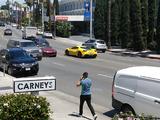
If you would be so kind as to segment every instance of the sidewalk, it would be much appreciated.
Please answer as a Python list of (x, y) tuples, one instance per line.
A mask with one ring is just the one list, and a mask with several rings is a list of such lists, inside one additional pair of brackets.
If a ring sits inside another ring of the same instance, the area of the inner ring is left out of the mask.
[(146, 58), (156, 59), (160, 59), (160, 54), (158, 54), (155, 52), (147, 50), (145, 51), (137, 52), (131, 51), (124, 49), (108, 49), (109, 52), (123, 55), (129, 56), (133, 56), (138, 57), (136, 56)]
[[(51, 114), (51, 120), (92, 120), (93, 117), (92, 116), (86, 104), (84, 104), (84, 116), (81, 118), (76, 116), (75, 113), (77, 113), (79, 108), (79, 98), (77, 98), (73, 96), (63, 93), (57, 90), (53, 91), (42, 91), (38, 94), (41, 96), (46, 97), (48, 101), (53, 112), (53, 114)], [(3, 94), (9, 93), (13, 93), (13, 80), (15, 78), (6, 74), (4, 75), (1, 71), (0, 74), (0, 93)], [(97, 120), (108, 120), (112, 119), (103, 114), (103, 111), (104, 112), (106, 112), (110, 110), (105, 107), (94, 104), (93, 104), (95, 111), (98, 116)]]

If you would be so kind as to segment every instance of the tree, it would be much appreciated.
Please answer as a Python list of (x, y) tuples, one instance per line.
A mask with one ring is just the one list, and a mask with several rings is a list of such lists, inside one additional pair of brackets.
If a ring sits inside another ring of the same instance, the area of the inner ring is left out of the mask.
[(157, 22), (156, 35), (157, 49), (159, 52), (160, 50), (160, 0), (159, 2), (158, 13), (157, 18)]
[(29, 11), (30, 15), (29, 20), (29, 26), (30, 24), (31, 19), (30, 21), (31, 15), (31, 9), (33, 1), (34, 0), (25, 0), (25, 1), (27, 5), (28, 7), (29, 5), (29, 9), (30, 13)]
[(141, 5), (140, 0), (130, 0), (130, 16), (131, 24), (132, 40), (132, 46), (133, 50), (137, 51), (144, 50), (145, 46), (144, 48), (144, 43), (142, 39), (142, 33), (141, 18)]
[(124, 48), (130, 47), (129, 46), (130, 42), (129, 39), (130, 41), (129, 36), (129, 25), (130, 21), (129, 16), (129, 1), (127, 0), (122, 0), (121, 9), (120, 23), (119, 38), (121, 43), (121, 47)]
[(111, 20), (111, 40), (112, 46), (115, 45), (119, 44), (118, 38), (119, 32), (118, 34), (119, 30), (119, 14), (120, 12), (119, 11), (118, 0), (117, 0), (113, 3), (112, 4), (112, 8), (111, 9), (112, 13)]
[(55, 6), (55, 14), (58, 15), (59, 15), (59, 4), (58, 0), (54, 0), (53, 5), (54, 8)]
[(107, 16), (106, 11), (107, 7), (106, 5), (106, 1), (102, 0), (97, 0), (96, 3), (96, 5), (94, 15), (94, 32), (95, 38), (102, 39), (106, 41), (107, 41), (106, 39), (107, 29), (106, 31), (107, 25)]
[(141, 0), (141, 9), (142, 23), (142, 38), (144, 42), (145, 46), (145, 50), (147, 47), (147, 41), (148, 27), (148, 0)]
[(156, 0), (148, 0), (148, 26), (149, 30), (148, 34), (148, 38), (147, 41), (148, 39), (147, 44), (148, 44), (150, 49), (154, 49), (153, 42), (154, 44), (154, 37), (155, 23), (155, 15), (156, 11), (155, 13), (156, 9), (155, 7), (156, 5)]

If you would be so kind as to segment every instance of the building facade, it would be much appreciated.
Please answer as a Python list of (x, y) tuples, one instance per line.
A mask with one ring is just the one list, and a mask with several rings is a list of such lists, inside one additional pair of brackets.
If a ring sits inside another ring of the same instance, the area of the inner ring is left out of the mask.
[(84, 0), (62, 0), (59, 4), (59, 11), (60, 15), (83, 15), (84, 11)]
[[(84, 20), (82, 21), (74, 21), (76, 22), (72, 21), (71, 23), (76, 29), (73, 30), (73, 32), (80, 33), (78, 32), (83, 33), (83, 32), (85, 33), (89, 33), (89, 29), (90, 13), (90, 0), (61, 0), (59, 3), (59, 14), (62, 15), (75, 15), (75, 16), (79, 15), (84, 16)], [(95, 3), (94, 5), (95, 0), (93, 0), (93, 15), (94, 17), (94, 13)]]

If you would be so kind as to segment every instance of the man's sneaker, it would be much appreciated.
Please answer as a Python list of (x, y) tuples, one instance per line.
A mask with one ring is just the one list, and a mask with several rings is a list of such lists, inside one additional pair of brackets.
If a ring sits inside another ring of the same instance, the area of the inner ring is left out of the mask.
[(73, 114), (78, 117), (82, 117), (83, 116), (78, 113), (75, 113), (75, 111)]
[(97, 115), (96, 114), (93, 116), (93, 120), (96, 120), (97, 119)]

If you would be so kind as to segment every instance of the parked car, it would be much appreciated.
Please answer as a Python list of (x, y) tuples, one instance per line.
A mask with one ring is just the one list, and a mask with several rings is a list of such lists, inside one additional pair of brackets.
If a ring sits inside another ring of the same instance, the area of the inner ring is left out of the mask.
[(47, 38), (51, 38), (52, 40), (53, 36), (52, 33), (48, 31), (46, 31), (43, 33), (43, 37)]
[(57, 55), (57, 51), (51, 47), (49, 43), (45, 38), (40, 37), (38, 38), (37, 38), (33, 40), (37, 46), (41, 48), (42, 50), (42, 52), (43, 56), (48, 57), (56, 57)]
[(117, 71), (115, 75), (113, 80), (112, 91), (112, 104), (113, 108), (117, 109), (125, 113), (129, 111), (130, 111), (135, 114), (139, 115), (143, 113), (145, 114), (143, 115), (150, 115), (154, 117), (158, 117), (160, 118), (160, 74), (160, 67), (146, 66), (138, 66), (134, 67), (131, 67)]
[(107, 48), (107, 47), (104, 41), (102, 40), (92, 39), (90, 39), (81, 44), (84, 46), (85, 46), (89, 47), (94, 48), (98, 51), (100, 51), (104, 53), (105, 53), (105, 52)]
[(29, 55), (28, 54), (26, 51), (20, 48), (11, 48), (7, 49), (4, 49), (0, 50), (0, 66), (3, 70), (5, 65), (5, 68), (6, 72), (10, 75), (16, 75), (26, 73), (30, 73), (34, 75), (36, 75), (38, 73), (39, 69), (39, 65), (37, 61)]
[(96, 58), (97, 57), (97, 53), (96, 49), (94, 49), (84, 46), (73, 46), (75, 47), (68, 48), (65, 50), (65, 54), (69, 56), (69, 55), (74, 56), (76, 56), (80, 58), (83, 57), (91, 57)]
[(37, 60), (41, 60), (42, 58), (42, 50), (38, 47), (36, 45), (33, 41), (29, 40), (17, 39), (13, 39), (9, 40), (7, 44), (7, 48), (10, 48), (19, 47), (27, 51), (28, 53), (29, 54)]
[(12, 27), (18, 28), (16, 27), (19, 26), (15, 23), (12, 23)]
[(12, 30), (8, 28), (4, 30), (4, 35), (12, 35)]
[(37, 30), (37, 35), (43, 35), (43, 31), (40, 29)]
[(0, 21), (0, 26), (5, 27), (5, 23), (2, 21)]

